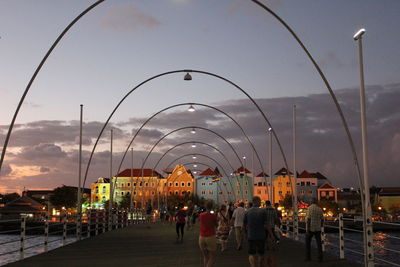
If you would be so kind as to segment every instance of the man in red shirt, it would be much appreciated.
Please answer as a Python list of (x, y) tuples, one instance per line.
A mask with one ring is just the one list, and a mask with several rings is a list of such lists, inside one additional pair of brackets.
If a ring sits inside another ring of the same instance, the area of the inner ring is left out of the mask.
[(217, 246), (216, 243), (216, 236), (217, 218), (216, 214), (212, 213), (213, 203), (211, 200), (206, 203), (206, 212), (201, 213), (199, 217), (200, 224), (200, 228), (199, 245), (203, 255), (204, 261), (204, 267), (210, 267), (214, 265)]

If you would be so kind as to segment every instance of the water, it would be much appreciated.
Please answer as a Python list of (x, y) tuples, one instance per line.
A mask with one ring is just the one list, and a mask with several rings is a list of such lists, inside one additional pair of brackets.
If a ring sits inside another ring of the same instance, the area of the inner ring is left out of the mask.
[[(16, 241), (16, 242), (0, 245), (0, 255), (12, 251), (17, 251), (15, 252), (0, 256), (0, 266), (9, 263), (14, 262), (19, 260), (20, 254), (19, 256), (20, 242), (19, 243), (20, 235), (0, 235), (0, 244), (9, 241)], [(24, 258), (33, 256), (44, 252), (44, 235), (26, 235), (25, 248)], [(49, 236), (48, 241), (48, 251), (62, 246), (62, 236)], [(66, 244), (72, 243), (76, 241), (76, 238), (71, 236), (66, 238)], [(32, 246), (32, 248), (28, 248)]]
[[(400, 240), (398, 239), (390, 238), (391, 235), (397, 238), (400, 238), (400, 232), (391, 232), (375, 232), (374, 246), (375, 258), (379, 258), (388, 261), (398, 264), (400, 263)], [(363, 240), (362, 233), (353, 233), (345, 232), (344, 236), (345, 240), (344, 242), (345, 252), (345, 258), (356, 262), (363, 263), (364, 261), (363, 256), (355, 253), (348, 250), (349, 249), (357, 251), (361, 253), (363, 252), (362, 242)], [(339, 256), (339, 237), (339, 233), (327, 233), (326, 240), (326, 251)], [(376, 266), (382, 266), (386, 267), (391, 266), (395, 266), (380, 261), (375, 259)], [(386, 248), (398, 251), (397, 253), (390, 251), (384, 249)], [(304, 233), (301, 237), (303, 242), (305, 242)], [(345, 239), (350, 239), (355, 241), (349, 241)], [(328, 245), (332, 244), (333, 246)]]

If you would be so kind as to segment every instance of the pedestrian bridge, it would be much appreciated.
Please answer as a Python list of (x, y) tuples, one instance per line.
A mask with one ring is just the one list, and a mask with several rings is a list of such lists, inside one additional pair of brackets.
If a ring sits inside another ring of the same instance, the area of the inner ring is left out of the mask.
[[(186, 230), (183, 242), (176, 242), (175, 224), (157, 222), (148, 224), (144, 223), (130, 225), (126, 227), (105, 232), (82, 240), (53, 250), (12, 263), (6, 266), (76, 266), (136, 266), (140, 267), (171, 266), (194, 266), (198, 267), (202, 266), (202, 257), (198, 245), (198, 223), (192, 230)], [(276, 260), (276, 266), (284, 267), (295, 266), (350, 266), (355, 267), (363, 265), (345, 260), (339, 260), (338, 256), (325, 253), (323, 263), (316, 261), (316, 254), (311, 262), (304, 262), (305, 247), (303, 243), (286, 238), (282, 238), (279, 249), (271, 253)], [(234, 250), (235, 246), (233, 235), (229, 237), (228, 250), (222, 253), (218, 251), (215, 266), (242, 267), (249, 266), (247, 254), (247, 243), (241, 251)]]

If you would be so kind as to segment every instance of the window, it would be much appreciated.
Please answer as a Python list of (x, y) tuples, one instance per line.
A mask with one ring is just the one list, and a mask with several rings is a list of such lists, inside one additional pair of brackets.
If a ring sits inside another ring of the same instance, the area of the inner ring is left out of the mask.
[(181, 186), (184, 187), (185, 185), (185, 183), (183, 182), (181, 182)]
[(249, 194), (248, 193), (247, 189), (245, 192), (245, 195)]
[(115, 195), (118, 196), (118, 192), (115, 192)]
[(151, 194), (154, 195), (156, 193), (153, 191), (151, 191)]
[(300, 182), (297, 182), (297, 185), (300, 186)]
[(262, 186), (262, 182), (258, 182), (258, 186)]
[(175, 187), (178, 187), (179, 185), (179, 183), (177, 182), (175, 182)]
[(311, 184), (310, 181), (307, 181), (306, 184), (308, 186), (312, 185)]
[(169, 186), (172, 187), (172, 182), (169, 182)]
[(305, 182), (303, 180), (301, 183), (301, 186), (305, 186)]
[(205, 182), (204, 183), (203, 181), (202, 186), (205, 186)]
[(286, 194), (291, 194), (291, 192), (289, 191), (287, 191)]
[(240, 190), (239, 191), (238, 189), (237, 194), (240, 194)]
[(134, 191), (133, 194), (136, 195), (136, 191)]
[(220, 195), (224, 193), (222, 192), (221, 190), (219, 193)]
[(189, 189), (187, 192), (188, 196), (191, 192)]
[(212, 185), (214, 183), (210, 182), (209, 185)]
[(173, 193), (174, 192), (170, 191), (169, 194), (172, 195)]
[(136, 187), (136, 182), (135, 183), (134, 181), (133, 186)]
[(129, 188), (131, 184), (129, 183), (127, 183), (127, 185)]
[(226, 186), (227, 184), (228, 183), (224, 182), (223, 185)]
[(146, 181), (145, 186), (148, 187), (149, 185), (148, 181), (147, 183)]
[(237, 186), (240, 186), (240, 182), (237, 182)]
[(152, 181), (151, 186), (154, 187), (154, 182), (153, 183)]
[(282, 195), (282, 191), (277, 192), (280, 194), (278, 195)]
[(324, 191), (322, 191), (321, 194), (322, 197), (325, 197), (326, 196), (326, 192)]
[(315, 182), (310, 183), (313, 185), (316, 185)]
[(141, 183), (140, 181), (139, 186), (142, 186), (142, 182)]
[(334, 196), (334, 192), (332, 191), (330, 191), (329, 194), (330, 197), (333, 197)]
[(106, 186), (103, 186), (102, 188), (102, 192), (103, 194), (106, 193)]
[(106, 197), (104, 195), (102, 198), (102, 201), (106, 201)]
[(191, 185), (191, 183), (189, 182), (187, 182), (187, 186), (190, 187)]
[(98, 193), (99, 193), (98, 185), (97, 187), (96, 185), (95, 192)]
[(259, 190), (256, 192), (260, 195), (261, 194), (261, 190)]
[(313, 195), (313, 191), (311, 190), (309, 190), (309, 195), (312, 196)]
[(291, 186), (290, 182), (286, 182), (286, 186), (290, 187)]
[(232, 192), (228, 191), (228, 195), (231, 195)]
[(95, 201), (98, 201), (99, 197), (97, 196), (95, 196)]
[(124, 187), (124, 183), (121, 183), (121, 187)]
[(282, 182), (278, 182), (278, 186), (281, 187), (282, 186)]
[(300, 191), (301, 195), (304, 195), (306, 193), (304, 192), (306, 191), (302, 190)]
[(122, 197), (124, 194), (123, 190), (121, 193)]
[(213, 190), (209, 190), (209, 194), (212, 195), (213, 195)]
[(202, 191), (201, 194), (204, 195), (205, 195), (205, 191)]
[(175, 195), (178, 195), (180, 193), (177, 191), (175, 191)]
[(246, 186), (248, 186), (248, 182), (246, 180), (245, 185)]

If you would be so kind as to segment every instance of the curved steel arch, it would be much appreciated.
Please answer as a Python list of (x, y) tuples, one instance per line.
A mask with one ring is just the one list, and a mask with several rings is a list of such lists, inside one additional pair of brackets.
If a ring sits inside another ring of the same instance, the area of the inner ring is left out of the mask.
[(213, 106), (205, 104), (188, 102), (187, 103), (183, 103), (172, 105), (157, 112), (147, 119), (141, 126), (135, 134), (128, 145), (121, 160), (120, 164), (118, 168), (117, 174), (119, 173), (122, 166), (124, 160), (129, 149), (137, 136), (144, 126), (152, 119), (156, 116), (165, 111), (176, 107), (187, 105), (191, 105), (202, 106), (210, 108), (215, 110), (223, 114), (232, 120), (241, 130), (243, 134), (244, 135), (251, 146), (259, 162), (262, 171), (265, 173), (261, 160), (253, 144), (244, 130), (241, 126), (235, 119), (225, 112)]
[(6, 151), (12, 131), (17, 117), (20, 109), (30, 88), (39, 72), (49, 56), (60, 41), (73, 25), (83, 17), (87, 13), (95, 7), (106, 0), (99, 0), (87, 8), (82, 12), (73, 20), (72, 20), (57, 38), (45, 55), (39, 64), (27, 85), (23, 94), (20, 100), (9, 127), (3, 147), (0, 160), (0, 171), (1, 173), (2, 166)]
[(232, 170), (233, 169), (234, 169), (232, 165), (223, 152), (216, 147), (212, 145), (208, 144), (204, 142), (194, 141), (190, 141), (186, 142), (180, 143), (167, 150), (161, 157), (154, 166), (153, 168), (155, 171), (157, 167), (161, 160), (172, 150), (180, 146), (187, 144), (200, 144), (205, 145), (214, 149), (222, 155), (223, 157), (228, 163)]
[(127, 93), (119, 102), (115, 107), (104, 124), (97, 138), (90, 155), (84, 177), (84, 181), (83, 186), (85, 183), (93, 155), (98, 143), (101, 136), (113, 115), (126, 98), (134, 91), (141, 86), (155, 79), (163, 76), (172, 74), (177, 73), (186, 72), (197, 73), (211, 76), (217, 78), (226, 82), (230, 84), (247, 96), (256, 107), (263, 117), (267, 124), (271, 129), (271, 131), (276, 141), (284, 161), (285, 167), (289, 170), (286, 157), (281, 144), (276, 133), (267, 117), (252, 97), (244, 90), (239, 86), (233, 82), (228, 79), (216, 74), (209, 72), (197, 70), (184, 69), (182, 70), (178, 70), (161, 73), (151, 77), (143, 81), (136, 86)]

